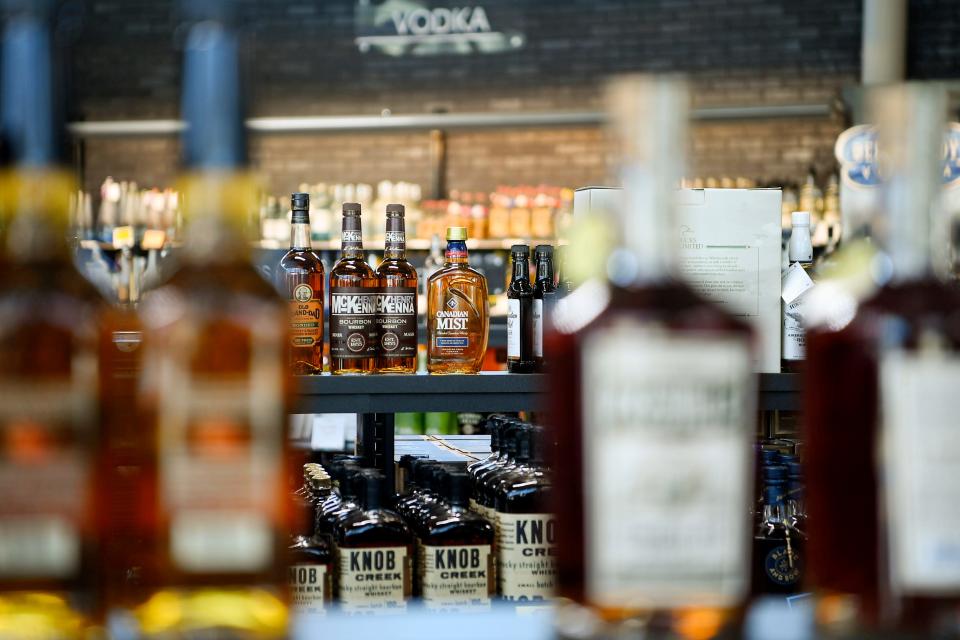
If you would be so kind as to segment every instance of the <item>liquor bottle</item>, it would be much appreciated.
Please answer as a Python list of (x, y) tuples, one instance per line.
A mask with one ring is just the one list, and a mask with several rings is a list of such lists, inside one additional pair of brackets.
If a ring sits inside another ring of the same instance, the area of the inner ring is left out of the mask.
[(483, 274), (469, 267), (466, 243), (466, 229), (462, 227), (448, 227), (447, 232), (447, 244), (444, 266), (429, 278), (427, 290), (428, 304), (427, 322), (428, 336), (428, 372), (437, 374), (478, 373), (487, 349), (489, 321), (489, 310), (487, 282)]
[[(323, 613), (332, 596), (332, 583), (334, 572), (334, 551), (329, 538), (312, 531), (307, 534), (295, 537), (288, 550), (288, 583), (290, 591), (292, 609), (294, 613)], [(305, 465), (306, 483), (311, 505), (315, 508), (329, 496), (331, 489), (330, 477), (320, 469), (310, 469), (311, 465)], [(315, 514), (311, 513), (308, 520), (315, 523)]]
[(361, 473), (363, 480), (363, 507), (340, 524), (338, 535), (338, 553), (339, 559), (338, 590), (341, 609), (348, 614), (366, 613), (381, 614), (404, 612), (412, 587), (413, 536), (398, 514), (382, 507), (383, 477), (377, 472), (367, 469)]
[(290, 302), (291, 330), (291, 340), (287, 350), (287, 365), (293, 373), (303, 375), (323, 372), (325, 275), (321, 258), (312, 250), (309, 212), (310, 202), (308, 193), (294, 193), (291, 197), (291, 235), (290, 250), (282, 257), (277, 270), (279, 280), (278, 285)]
[(496, 522), (495, 504), (496, 496), (495, 492), (498, 481), (517, 466), (517, 457), (521, 435), (527, 428), (527, 424), (515, 419), (508, 419), (502, 429), (500, 439), (501, 453), (501, 459), (499, 463), (478, 474), (473, 494), (480, 514), (491, 522)]
[(534, 355), (538, 371), (543, 371), (545, 366), (543, 339), (545, 328), (551, 326), (552, 311), (556, 302), (557, 288), (554, 279), (553, 256), (553, 247), (549, 245), (538, 245), (535, 249), (536, 271), (535, 288), (533, 307), (534, 329)]
[(788, 259), (789, 265), (782, 277), (782, 350), (783, 370), (788, 371), (799, 371), (805, 356), (805, 335), (803, 314), (806, 293), (813, 287), (813, 281), (810, 275), (813, 267), (813, 251), (810, 234), (810, 213), (805, 211), (796, 211), (791, 214), (791, 234), (788, 247)]
[(551, 499), (551, 483), (545, 468), (546, 440), (542, 427), (530, 427), (520, 434), (516, 465), (496, 481), (495, 513), (497, 537), (497, 576), (500, 596), (506, 601), (518, 604), (542, 603), (555, 595), (556, 581), (556, 537), (555, 518), (548, 510)]
[(364, 259), (362, 242), (361, 219), (361, 206), (356, 203), (343, 203), (342, 250), (341, 258), (330, 271), (330, 369), (332, 374), (366, 374), (375, 372), (377, 350), (376, 303), (379, 285), (377, 275)]
[(514, 373), (533, 373), (536, 366), (534, 346), (535, 325), (534, 316), (534, 289), (529, 280), (529, 247), (525, 245), (512, 245), (511, 256), (513, 264), (512, 275), (507, 291), (508, 303), (507, 330), (507, 370)]
[(94, 601), (103, 549), (97, 525), (103, 496), (96, 493), (100, 435), (98, 420), (98, 324), (107, 306), (95, 289), (76, 271), (67, 238), (70, 196), (76, 187), (63, 164), (62, 132), (55, 110), (54, 72), (51, 61), (53, 47), (46, 19), (39, 11), (26, 9), (9, 17), (3, 27), (0, 102), (0, 296), (0, 420), (0, 620), (0, 635), (12, 637), (82, 637), (104, 603)]
[(481, 473), (499, 463), (501, 450), (500, 442), (500, 438), (503, 416), (498, 414), (493, 414), (487, 417), (486, 425), (486, 429), (490, 437), (490, 446), (491, 452), (489, 456), (482, 460), (469, 464), (467, 468), (467, 472), (470, 476), (472, 489), (469, 501), (469, 505), (471, 510), (479, 513), (478, 505), (476, 497), (478, 478)]
[(621, 80), (611, 90), (612, 121), (623, 147), (622, 174), (626, 192), (617, 227), (623, 244), (615, 251), (608, 304), (593, 311), (585, 308), (579, 331), (558, 335), (550, 345), (565, 366), (552, 375), (552, 418), (565, 470), (553, 479), (556, 515), (559, 593), (613, 621), (641, 615), (669, 632), (696, 626), (698, 637), (710, 637), (737, 614), (749, 589), (749, 521), (742, 512), (749, 500), (757, 383), (751, 365), (751, 330), (746, 324), (696, 294), (679, 276), (675, 187), (682, 173), (689, 104), (686, 84), (673, 78), (641, 77)]
[(960, 592), (955, 550), (959, 549), (951, 499), (960, 488), (951, 453), (960, 384), (960, 292), (936, 278), (936, 255), (949, 239), (936, 234), (946, 100), (943, 89), (934, 85), (909, 84), (874, 90), (869, 101), (878, 129), (878, 155), (886, 179), (882, 209), (875, 213), (871, 225), (885, 284), (851, 315), (848, 309), (839, 322), (808, 328), (807, 385), (804, 391), (808, 528), (808, 565), (819, 621), (829, 630), (840, 625), (867, 627), (895, 625), (920, 634), (957, 635), (957, 599)]
[(427, 610), (466, 611), (489, 608), (492, 596), (495, 592), (493, 544), (494, 530), (490, 523), (468, 509), (470, 477), (461, 471), (446, 474), (444, 488), (444, 507), (429, 518), (420, 539), (422, 562), (420, 593)]
[(755, 533), (753, 541), (753, 564), (752, 591), (754, 595), (773, 594), (793, 594), (798, 592), (802, 581), (803, 555), (803, 538), (791, 525), (786, 515), (784, 480), (767, 483), (764, 489), (764, 507), (760, 525)]
[[(143, 631), (158, 635), (173, 635), (228, 627), (248, 637), (278, 637), (286, 635), (286, 555), (291, 514), (286, 495), (286, 347), (289, 343), (289, 308), (251, 262), (248, 213), (256, 207), (255, 185), (244, 169), (246, 161), (239, 61), (239, 36), (227, 19), (214, 14), (207, 3), (185, 4), (198, 20), (187, 31), (184, 58), (182, 113), (187, 124), (183, 139), (185, 173), (181, 190), (188, 225), (177, 274), (143, 301), (145, 402), (156, 425), (157, 467), (153, 502), (138, 506), (153, 526), (143, 544), (144, 578), (152, 595), (133, 612)], [(246, 615), (252, 608), (263, 615)]]
[(404, 206), (400, 204), (388, 204), (386, 208), (386, 227), (384, 261), (377, 268), (380, 291), (377, 298), (377, 328), (379, 340), (378, 371), (382, 373), (415, 373), (417, 365), (417, 299), (417, 271), (405, 258)]

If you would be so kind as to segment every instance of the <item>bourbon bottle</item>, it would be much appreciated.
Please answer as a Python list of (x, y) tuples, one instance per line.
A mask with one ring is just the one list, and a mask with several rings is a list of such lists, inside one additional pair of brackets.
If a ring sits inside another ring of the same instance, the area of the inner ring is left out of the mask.
[(477, 373), (480, 369), (487, 349), (489, 322), (489, 307), (486, 277), (469, 266), (466, 242), (466, 227), (448, 227), (447, 232), (447, 244), (444, 266), (430, 277), (427, 286), (428, 372), (438, 374)]
[(536, 364), (534, 346), (535, 325), (534, 314), (534, 289), (529, 280), (529, 247), (525, 245), (512, 245), (511, 256), (513, 263), (512, 276), (507, 290), (508, 304), (507, 329), (507, 369), (513, 373), (531, 373), (535, 371)]
[(344, 203), (343, 207), (342, 238), (342, 253), (340, 259), (330, 271), (330, 369), (332, 374), (368, 374), (376, 371), (377, 357), (377, 344), (376, 307), (379, 284), (377, 275), (364, 259), (363, 253), (361, 223), (361, 206), (356, 203)]
[(28, 9), (8, 18), (2, 33), (3, 71), (0, 88), (0, 258), (0, 429), (0, 636), (81, 638), (104, 603), (96, 601), (103, 549), (98, 518), (104, 499), (96, 493), (101, 434), (98, 423), (98, 325), (106, 310), (105, 300), (74, 268), (73, 253), (67, 242), (69, 199), (76, 186), (62, 165), (62, 133), (55, 117), (51, 36), (43, 17)]
[(671, 77), (631, 77), (613, 84), (609, 95), (616, 138), (622, 145), (622, 177), (626, 195), (617, 226), (623, 243), (611, 256), (609, 303), (603, 306), (580, 305), (580, 330), (559, 336), (552, 344), (563, 367), (553, 372), (553, 420), (564, 472), (554, 477), (559, 592), (613, 622), (642, 615), (651, 628), (711, 638), (740, 611), (749, 588), (749, 520), (743, 512), (750, 499), (756, 380), (751, 369), (751, 333), (748, 326), (699, 296), (678, 277), (679, 223), (675, 214), (675, 188), (682, 174), (689, 105), (686, 84)]
[(379, 340), (378, 371), (382, 373), (415, 373), (417, 365), (417, 320), (417, 270), (405, 259), (406, 250), (404, 220), (405, 207), (401, 204), (388, 204), (386, 208), (386, 227), (384, 261), (377, 268), (380, 289), (377, 299), (377, 327)]
[(826, 630), (895, 626), (917, 635), (958, 635), (957, 611), (960, 600), (959, 528), (953, 516), (960, 483), (955, 466), (955, 441), (960, 382), (960, 292), (937, 278), (936, 257), (949, 242), (938, 226), (947, 219), (938, 208), (946, 107), (945, 91), (933, 85), (909, 84), (874, 90), (869, 102), (878, 130), (878, 151), (886, 177), (884, 207), (872, 218), (873, 238), (881, 253), (876, 261), (885, 284), (852, 315), (848, 311), (808, 331), (807, 380), (804, 396), (810, 581), (816, 598), (817, 618)]
[(278, 267), (279, 287), (289, 299), (291, 320), (291, 339), (287, 349), (287, 363), (292, 372), (299, 375), (323, 373), (325, 275), (323, 264), (319, 256), (312, 250), (309, 212), (310, 204), (308, 193), (294, 193), (291, 197), (291, 240), (290, 249), (281, 260)]
[(286, 633), (287, 546), (291, 520), (286, 453), (286, 348), (289, 343), (289, 308), (251, 262), (249, 216), (256, 203), (256, 187), (247, 172), (239, 61), (240, 38), (228, 20), (205, 5), (190, 4), (199, 20), (189, 28), (185, 43), (182, 110), (187, 125), (183, 139), (185, 171), (180, 189), (188, 224), (178, 272), (140, 305), (144, 328), (144, 402), (156, 425), (157, 468), (152, 501), (138, 506), (152, 524), (151, 535), (143, 544), (144, 579), (150, 586), (149, 598), (133, 612), (144, 631), (161, 636), (228, 628), (248, 637), (283, 637)]

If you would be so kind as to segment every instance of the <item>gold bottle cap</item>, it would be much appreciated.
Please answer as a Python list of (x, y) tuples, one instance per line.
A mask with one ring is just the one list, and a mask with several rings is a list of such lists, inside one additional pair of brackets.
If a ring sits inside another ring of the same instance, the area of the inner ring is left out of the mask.
[(448, 227), (447, 230), (446, 237), (447, 241), (467, 241), (467, 227)]

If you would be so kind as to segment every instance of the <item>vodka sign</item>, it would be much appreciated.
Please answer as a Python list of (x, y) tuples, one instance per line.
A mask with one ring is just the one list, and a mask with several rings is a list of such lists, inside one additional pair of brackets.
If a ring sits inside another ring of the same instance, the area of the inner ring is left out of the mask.
[(391, 56), (495, 53), (519, 49), (525, 45), (525, 36), (515, 29), (505, 29), (502, 25), (517, 22), (513, 18), (517, 11), (498, 3), (495, 10), (482, 4), (470, 4), (453, 0), (435, 3), (424, 0), (359, 0), (356, 9), (356, 43), (361, 52), (377, 51)]

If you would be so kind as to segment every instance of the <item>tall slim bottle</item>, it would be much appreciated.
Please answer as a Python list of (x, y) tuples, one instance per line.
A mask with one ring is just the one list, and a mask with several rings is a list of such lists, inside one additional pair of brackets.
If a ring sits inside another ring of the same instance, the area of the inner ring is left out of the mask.
[(534, 324), (534, 353), (537, 369), (542, 371), (546, 364), (543, 347), (544, 341), (544, 331), (549, 329), (551, 325), (553, 309), (557, 299), (557, 288), (554, 280), (553, 247), (549, 245), (537, 245), (535, 249), (536, 273), (534, 288), (533, 314)]
[(368, 374), (376, 371), (378, 343), (376, 321), (376, 306), (379, 285), (378, 276), (364, 259), (361, 223), (361, 205), (357, 203), (343, 203), (342, 246), (341, 258), (330, 271), (330, 369), (332, 374)]
[(282, 257), (277, 269), (278, 285), (288, 298), (290, 306), (290, 342), (287, 347), (287, 363), (291, 372), (297, 374), (308, 374), (323, 373), (325, 276), (323, 264), (319, 256), (312, 250), (309, 212), (310, 204), (308, 193), (294, 193), (291, 197), (291, 235), (290, 250)]
[(739, 611), (749, 588), (749, 520), (743, 512), (750, 499), (756, 381), (751, 369), (751, 332), (747, 325), (697, 295), (678, 278), (678, 222), (675, 216), (674, 190), (679, 181), (687, 131), (688, 94), (685, 82), (669, 77), (633, 77), (614, 84), (609, 96), (616, 136), (622, 143), (622, 173), (626, 199), (619, 216), (622, 245), (617, 250), (609, 303), (580, 330), (557, 341), (557, 359), (566, 365), (553, 376), (553, 415), (559, 447), (557, 457), (566, 468), (555, 476), (559, 592), (612, 621), (642, 614), (651, 626), (710, 638)]
[(386, 227), (384, 261), (377, 268), (380, 289), (377, 299), (377, 326), (379, 342), (378, 369), (379, 373), (415, 373), (417, 365), (417, 320), (417, 271), (407, 260), (405, 254), (406, 249), (404, 221), (405, 207), (401, 204), (388, 204), (386, 208)]
[(531, 373), (535, 371), (536, 363), (534, 347), (535, 326), (534, 313), (534, 289), (529, 280), (529, 247), (525, 245), (513, 245), (511, 249), (512, 267), (512, 276), (507, 290), (508, 304), (507, 329), (507, 366), (509, 371), (515, 373)]
[(804, 393), (810, 585), (816, 595), (817, 619), (829, 630), (854, 627), (896, 626), (922, 634), (958, 635), (957, 608), (960, 597), (960, 567), (954, 552), (960, 548), (955, 504), (960, 492), (960, 477), (956, 472), (956, 417), (960, 409), (960, 292), (937, 279), (936, 257), (949, 240), (936, 232), (946, 106), (944, 90), (934, 85), (909, 84), (874, 90), (869, 102), (878, 128), (878, 153), (888, 177), (882, 209), (873, 218), (874, 241), (882, 253), (874, 263), (885, 267), (877, 272), (886, 282), (855, 311), (833, 317), (829, 324), (812, 328), (808, 334), (807, 383)]
[(291, 511), (286, 470), (286, 347), (289, 342), (289, 309), (250, 261), (249, 213), (256, 206), (255, 186), (247, 170), (239, 61), (240, 37), (225, 18), (210, 13), (207, 4), (186, 4), (198, 20), (187, 32), (184, 61), (182, 112), (187, 125), (183, 138), (184, 170), (181, 187), (188, 222), (179, 270), (168, 283), (153, 292), (143, 303), (145, 399), (156, 421), (157, 465), (155, 503), (140, 506), (151, 526), (143, 545), (145, 579), (150, 586), (150, 597), (134, 611), (143, 634), (160, 636), (229, 628), (246, 637), (280, 637), (286, 634), (286, 558)]
[(56, 114), (51, 37), (42, 12), (26, 8), (8, 18), (3, 29), (0, 101), (0, 257), (0, 409), (0, 637), (81, 637), (94, 611), (101, 551), (98, 523), (97, 469), (100, 432), (98, 428), (98, 325), (106, 306), (96, 291), (74, 268), (72, 251), (67, 242), (69, 198), (76, 186), (62, 164), (61, 129)]

